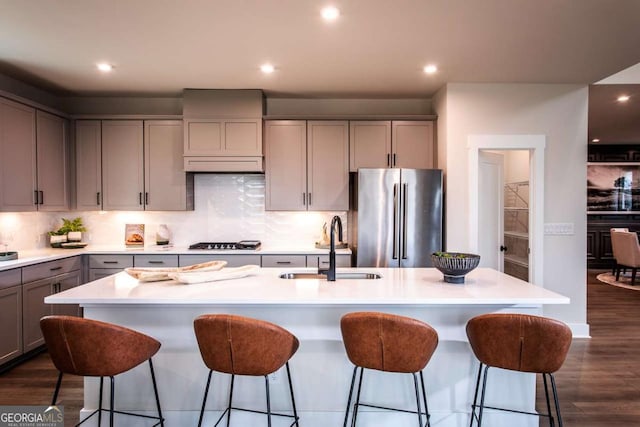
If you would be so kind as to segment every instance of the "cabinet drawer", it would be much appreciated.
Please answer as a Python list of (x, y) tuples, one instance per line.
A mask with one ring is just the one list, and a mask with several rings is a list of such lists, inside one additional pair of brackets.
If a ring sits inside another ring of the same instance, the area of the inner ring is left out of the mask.
[(114, 268), (103, 268), (101, 269), (90, 269), (89, 272), (89, 282), (94, 281), (108, 276), (122, 272), (122, 269)]
[(262, 267), (306, 267), (306, 255), (262, 255)]
[(178, 255), (134, 255), (134, 267), (178, 267)]
[(112, 269), (119, 268), (121, 269), (129, 267), (133, 267), (133, 255), (89, 255), (89, 268), (108, 268)]
[(187, 266), (210, 261), (219, 260), (227, 261), (227, 267), (237, 267), (247, 265), (261, 265), (260, 255), (245, 254), (231, 255), (209, 254), (203, 254), (199, 255), (179, 255), (179, 266)]
[[(329, 267), (329, 255), (310, 255), (306, 257), (306, 266), (309, 267), (321, 268), (325, 268)], [(341, 268), (346, 267), (351, 267), (351, 254), (341, 254), (336, 256), (336, 266)]]
[(21, 280), (22, 276), (21, 273), (21, 269), (18, 268), (16, 269), (0, 272), (0, 289), (13, 287), (14, 286), (21, 285)]
[(82, 265), (81, 258), (80, 256), (76, 256), (59, 260), (47, 262), (23, 268), (22, 275), (23, 283), (27, 283), (72, 271), (81, 269)]

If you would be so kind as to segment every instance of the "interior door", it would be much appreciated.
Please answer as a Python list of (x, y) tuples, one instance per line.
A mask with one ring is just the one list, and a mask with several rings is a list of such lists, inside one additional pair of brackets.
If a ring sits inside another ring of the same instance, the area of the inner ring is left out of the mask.
[(496, 152), (480, 151), (479, 156), (479, 199), (479, 244), (480, 266), (492, 268), (500, 271), (504, 271), (504, 257), (501, 248), (503, 244), (503, 225), (504, 219), (503, 215), (504, 205), (503, 196), (504, 174), (504, 155)]

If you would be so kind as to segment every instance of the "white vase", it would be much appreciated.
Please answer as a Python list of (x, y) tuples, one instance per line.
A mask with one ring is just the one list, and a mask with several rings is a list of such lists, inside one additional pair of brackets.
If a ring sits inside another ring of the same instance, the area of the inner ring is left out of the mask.
[(160, 224), (156, 233), (156, 244), (159, 245), (165, 245), (169, 244), (170, 240), (170, 232), (166, 224)]
[(68, 232), (67, 237), (69, 242), (80, 242), (82, 239), (82, 232), (78, 231)]

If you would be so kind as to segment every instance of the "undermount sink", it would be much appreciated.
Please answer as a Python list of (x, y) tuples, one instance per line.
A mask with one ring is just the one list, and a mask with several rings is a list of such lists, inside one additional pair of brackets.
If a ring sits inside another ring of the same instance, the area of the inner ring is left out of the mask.
[[(379, 279), (383, 277), (377, 273), (366, 272), (336, 272), (336, 280), (348, 279), (359, 280), (366, 280)], [(284, 279), (307, 279), (326, 280), (327, 276), (323, 274), (321, 274), (310, 272), (301, 272), (299, 273), (283, 273), (279, 275), (279, 278)]]

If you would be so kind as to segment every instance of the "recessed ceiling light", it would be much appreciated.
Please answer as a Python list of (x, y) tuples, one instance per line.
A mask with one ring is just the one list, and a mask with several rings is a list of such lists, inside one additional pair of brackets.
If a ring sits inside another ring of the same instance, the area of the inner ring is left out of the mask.
[(260, 69), (263, 73), (268, 74), (272, 73), (275, 71), (275, 67), (271, 64), (270, 64), (267, 63), (260, 66)]
[(431, 64), (424, 67), (423, 70), (426, 74), (432, 74), (436, 73), (438, 69), (436, 65)]
[(597, 143), (601, 141), (599, 140), (601, 139), (596, 138), (592, 139), (593, 144), (594, 143)]
[(630, 97), (631, 96), (626, 95), (622, 95), (617, 98), (617, 101), (621, 102), (625, 102), (629, 101)]
[(327, 21), (335, 21), (340, 15), (340, 10), (333, 6), (327, 6), (321, 10), (321, 16)]
[(108, 72), (112, 71), (114, 67), (111, 64), (102, 62), (104, 63), (100, 63), (96, 64), (96, 68), (97, 67), (99, 71), (107, 73)]

